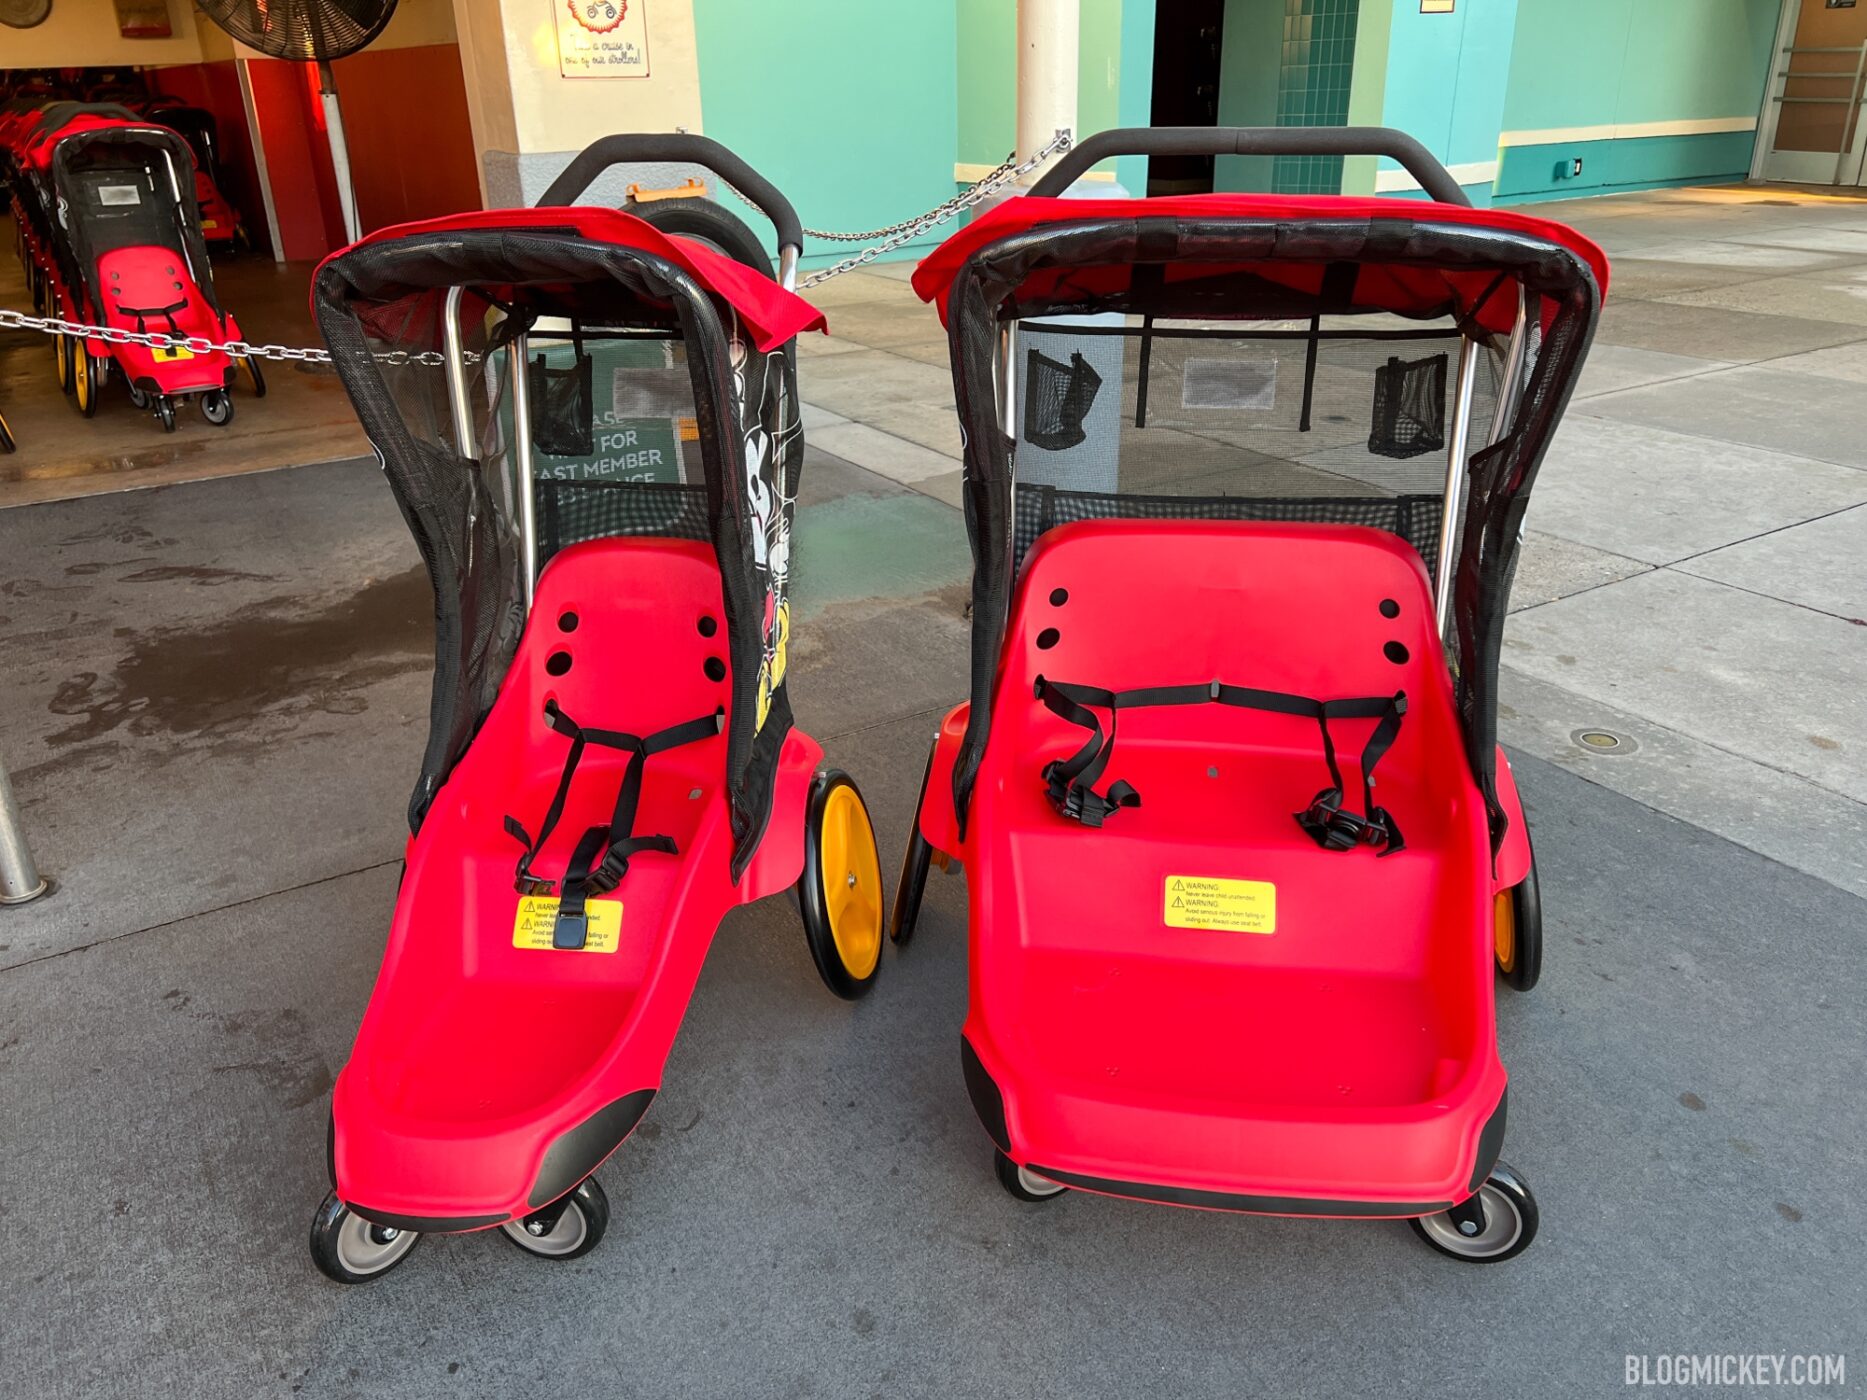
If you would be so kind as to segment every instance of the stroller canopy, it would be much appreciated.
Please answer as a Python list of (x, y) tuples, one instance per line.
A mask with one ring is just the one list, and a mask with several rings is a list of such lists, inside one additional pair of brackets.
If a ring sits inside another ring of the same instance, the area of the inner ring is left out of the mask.
[[(437, 663), (429, 745), (409, 813), (415, 828), (494, 701), (526, 621), (522, 523), (533, 507), (546, 524), (540, 555), (578, 540), (621, 535), (688, 537), (712, 543), (720, 568), (731, 679), (727, 760), (737, 874), (750, 858), (767, 823), (778, 754), (791, 721), (783, 683), (790, 516), (802, 451), (790, 340), (824, 323), (816, 309), (758, 273), (701, 244), (665, 234), (619, 211), (579, 208), (484, 212), (385, 229), (323, 262), (314, 279), (312, 303), (324, 338), (423, 552), (437, 599)], [(517, 442), (511, 360), (521, 335), (575, 344), (570, 369), (528, 364), (531, 408), (542, 417), (568, 406), (548, 427), (574, 435), (591, 433), (589, 340), (633, 346), (633, 358), (614, 369), (615, 400), (623, 417), (679, 422), (678, 480), (537, 480), (527, 502), (515, 464), (544, 442), (538, 417), (528, 444)], [(461, 378), (450, 391), (449, 340), (459, 352)]]
[[(1608, 274), (1602, 251), (1562, 225), (1524, 215), (1411, 200), (1203, 195), (1120, 201), (1021, 197), (997, 206), (931, 252), (914, 275), (915, 291), (938, 306), (949, 332), (957, 403), (965, 431), (966, 515), (975, 553), (972, 706), (953, 782), (962, 823), (990, 724), (995, 673), (1018, 569), (1028, 547), (1051, 525), (1088, 518), (1276, 519), (1379, 526), (1407, 538), (1431, 564), (1438, 550), (1447, 448), (1458, 440), (1447, 419), (1448, 375), (1461, 381), (1471, 430), (1451, 592), (1460, 711), (1470, 765), (1491, 809), (1494, 840), (1504, 833), (1494, 777), (1497, 656), (1527, 493), (1589, 346)], [(1001, 418), (994, 354), (1004, 323), (1020, 322), (1011, 433)], [(1506, 364), (1522, 296), (1521, 374)]]

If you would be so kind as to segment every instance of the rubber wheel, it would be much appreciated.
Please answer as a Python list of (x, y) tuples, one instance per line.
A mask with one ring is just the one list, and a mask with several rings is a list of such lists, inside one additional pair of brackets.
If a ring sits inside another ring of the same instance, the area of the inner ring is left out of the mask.
[(72, 392), (76, 406), (83, 417), (90, 418), (96, 414), (101, 379), (95, 358), (85, 349), (78, 347), (72, 357)]
[(402, 1262), (420, 1241), (420, 1232), (396, 1230), (375, 1224), (352, 1212), (333, 1192), (327, 1195), (314, 1216), (310, 1234), (310, 1252), (319, 1270), (335, 1282), (350, 1285), (368, 1282), (382, 1276)]
[(1033, 1173), (1015, 1163), (1002, 1150), (994, 1149), (995, 1173), (1000, 1184), (1011, 1196), (1022, 1202), (1039, 1203), (1053, 1200), (1062, 1195), (1068, 1188)]
[(176, 430), (176, 412), (174, 402), (165, 395), (158, 397), (155, 404), (155, 412), (165, 431), (171, 433)]
[(264, 398), (267, 393), (267, 383), (256, 356), (245, 356), (239, 361), (251, 377), (255, 398)]
[(55, 367), (56, 382), (61, 390), (67, 393), (72, 392), (74, 376), (74, 343), (70, 337), (62, 335), (54, 335)]
[(3, 416), (0, 416), (0, 453), (13, 453), (16, 449), (17, 444)]
[(626, 210), (665, 233), (696, 239), (769, 278), (773, 276), (773, 263), (757, 237), (748, 226), (725, 207), (703, 196), (627, 204)]
[(806, 813), (804, 870), (799, 886), (800, 906), (811, 955), (825, 984), (837, 996), (853, 1000), (869, 991), (879, 973), (883, 923), (883, 896), (879, 860), (872, 824), (865, 804), (853, 781), (838, 769), (819, 771), (812, 783)]
[(127, 392), (133, 406), (139, 410), (147, 410), (150, 406), (150, 398), (148, 394), (132, 382), (126, 384)]
[(1519, 884), (1497, 893), (1494, 912), (1494, 951), (1499, 975), (1508, 986), (1519, 992), (1527, 992), (1534, 988), (1540, 978), (1543, 954), (1543, 938), (1540, 890), (1533, 854), (1528, 873)]
[(1522, 1253), (1536, 1237), (1540, 1217), (1534, 1197), (1525, 1181), (1511, 1168), (1500, 1161), (1480, 1189), (1485, 1217), (1484, 1228), (1472, 1236), (1463, 1234), (1448, 1212), (1412, 1219), (1408, 1223), (1415, 1233), (1436, 1251), (1467, 1263), (1500, 1263)]
[(225, 388), (207, 392), (201, 396), (199, 403), (202, 416), (209, 424), (219, 427), (230, 423), (234, 415), (234, 405), (230, 392)]
[(599, 1183), (593, 1178), (587, 1178), (570, 1192), (568, 1201), (555, 1223), (546, 1233), (536, 1234), (526, 1226), (540, 1222), (531, 1217), (503, 1223), (499, 1228), (506, 1238), (523, 1251), (535, 1257), (559, 1261), (578, 1258), (594, 1249), (604, 1236), (609, 1222), (609, 1207), (606, 1195)]
[(896, 888), (889, 924), (889, 938), (897, 945), (911, 941), (916, 925), (931, 864), (932, 848), (921, 832), (919, 818), (927, 799), (934, 754), (931, 749), (911, 823), (911, 830)]

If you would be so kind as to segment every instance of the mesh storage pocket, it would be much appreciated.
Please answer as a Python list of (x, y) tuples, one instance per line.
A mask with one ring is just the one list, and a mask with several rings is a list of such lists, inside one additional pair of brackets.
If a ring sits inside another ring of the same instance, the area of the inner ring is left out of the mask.
[(528, 370), (533, 445), (541, 452), (558, 456), (587, 456), (595, 451), (593, 401), (593, 360), (577, 342), (572, 364), (554, 368), (543, 354), (532, 357)]
[(614, 537), (671, 537), (707, 542), (712, 539), (705, 487), (667, 483), (548, 479), (536, 482), (539, 511), (539, 565), (565, 547), (590, 540)]
[(1067, 365), (1033, 348), (1027, 354), (1023, 441), (1048, 451), (1061, 451), (1086, 441), (1084, 423), (1102, 383), (1101, 377), (1079, 352), (1073, 352)]
[(1410, 361), (1394, 355), (1374, 372), (1373, 424), (1367, 447), (1371, 453), (1400, 460), (1445, 448), (1445, 392), (1448, 358), (1444, 353)]

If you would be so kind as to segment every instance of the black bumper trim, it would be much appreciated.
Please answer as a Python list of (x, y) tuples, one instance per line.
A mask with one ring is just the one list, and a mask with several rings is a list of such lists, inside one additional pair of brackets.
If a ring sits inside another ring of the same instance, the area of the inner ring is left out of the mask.
[(467, 1231), (503, 1223), (512, 1218), (506, 1214), (446, 1217), (432, 1217), (398, 1214), (379, 1211), (346, 1201), (345, 1205), (355, 1214), (375, 1223), (396, 1229), (424, 1233), (446, 1233)]
[(1107, 1179), (1030, 1164), (1027, 1170), (1067, 1186), (1099, 1193), (1173, 1205), (1267, 1215), (1396, 1218), (1424, 1216), (1449, 1210), (1452, 1202), (1389, 1202), (1241, 1194)]

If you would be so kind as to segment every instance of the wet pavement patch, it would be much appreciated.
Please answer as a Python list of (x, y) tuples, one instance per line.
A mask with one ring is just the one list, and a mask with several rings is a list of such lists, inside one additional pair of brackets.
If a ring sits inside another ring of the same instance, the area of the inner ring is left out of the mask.
[[(45, 739), (54, 750), (88, 743), (120, 729), (138, 737), (169, 736), (183, 741), (206, 739), (210, 748), (280, 733), (317, 714), (355, 715), (368, 707), (364, 689), (379, 681), (431, 665), (433, 597), (423, 567), (376, 579), (321, 604), (288, 595), (254, 602), (202, 626), (120, 630), (126, 650), (110, 673), (78, 672), (58, 684), (47, 709), (72, 721)], [(232, 571), (178, 569), (165, 575), (205, 583), (257, 577)]]
[(795, 527), (794, 597), (800, 619), (810, 618), (833, 604), (866, 600), (873, 602), (912, 598), (949, 588), (970, 576), (970, 556), (960, 515), (947, 505), (919, 493), (883, 495), (853, 494), (799, 511)]

